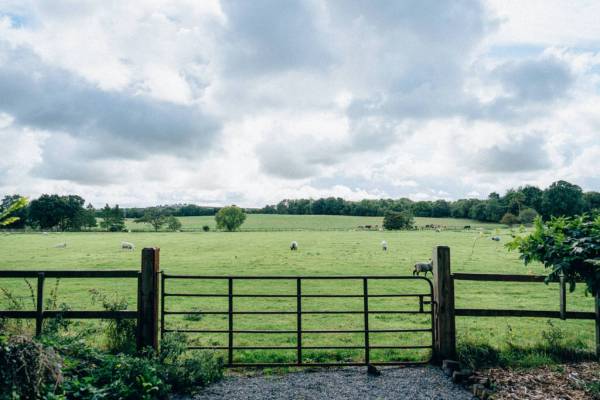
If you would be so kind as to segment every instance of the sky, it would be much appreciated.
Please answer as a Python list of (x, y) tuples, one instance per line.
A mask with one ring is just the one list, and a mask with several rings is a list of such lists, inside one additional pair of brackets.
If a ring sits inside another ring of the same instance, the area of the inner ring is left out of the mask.
[(591, 0), (465, 1), (252, 0), (164, 0), (130, 1), (0, 0), (0, 195), (17, 193), (34, 198), (44, 193), (78, 194), (98, 207), (106, 203), (128, 206), (186, 203), (256, 207), (284, 199), (335, 196), (348, 199), (409, 197), (414, 200), (473, 198), (527, 184), (544, 187), (561, 178), (580, 185), (584, 190), (600, 190), (600, 23), (600, 2)]

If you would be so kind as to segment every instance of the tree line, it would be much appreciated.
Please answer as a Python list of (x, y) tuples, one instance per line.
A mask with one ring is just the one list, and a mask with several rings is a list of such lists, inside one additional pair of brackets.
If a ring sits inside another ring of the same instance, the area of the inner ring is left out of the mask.
[(572, 216), (600, 208), (600, 193), (595, 191), (584, 192), (579, 186), (560, 180), (543, 189), (529, 185), (509, 190), (503, 195), (493, 192), (485, 199), (470, 198), (451, 201), (441, 199), (433, 201), (413, 201), (407, 198), (393, 199), (366, 199), (358, 201), (351, 201), (333, 197), (314, 199), (285, 199), (274, 205), (268, 205), (260, 209), (253, 210), (249, 212), (269, 214), (314, 215), (385, 216), (388, 211), (408, 211), (418, 217), (439, 217), (466, 218), (486, 222), (529, 223), (539, 214), (546, 220), (551, 216)]
[[(580, 187), (565, 181), (558, 181), (543, 189), (529, 185), (509, 190), (503, 195), (493, 192), (485, 199), (472, 198), (455, 200), (413, 201), (407, 198), (393, 199), (366, 199), (358, 201), (351, 201), (333, 197), (314, 199), (285, 199), (274, 205), (268, 205), (262, 208), (244, 209), (248, 213), (306, 215), (384, 216), (390, 212), (406, 212), (418, 217), (442, 217), (465, 218), (488, 222), (500, 222), (508, 224), (532, 222), (538, 214), (547, 220), (551, 216), (572, 216), (600, 208), (600, 193), (595, 191), (584, 192)], [(181, 225), (175, 217), (186, 216), (212, 216), (217, 214), (221, 208), (217, 207), (206, 207), (190, 204), (172, 205), (142, 208), (121, 208), (117, 205), (96, 209), (79, 195), (44, 194), (10, 215), (15, 219), (3, 227), (11, 229), (22, 229), (26, 227), (37, 229), (53, 229), (65, 231), (75, 231), (98, 228), (109, 231), (120, 231), (125, 229), (125, 218), (134, 218), (137, 222), (150, 224), (156, 231), (166, 225), (170, 230), (179, 230)], [(4, 197), (0, 203), (0, 213), (9, 209), (22, 196), (16, 195), (9, 195)]]

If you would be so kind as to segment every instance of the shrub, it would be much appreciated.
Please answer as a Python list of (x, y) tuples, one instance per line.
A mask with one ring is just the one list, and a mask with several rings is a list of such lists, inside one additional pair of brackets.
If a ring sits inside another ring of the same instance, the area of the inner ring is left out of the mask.
[[(131, 353), (135, 351), (136, 347), (136, 321), (133, 319), (109, 319), (104, 321), (105, 325), (106, 345), (108, 350), (113, 353)], [(128, 301), (125, 299), (115, 294), (112, 298), (103, 293), (95, 289), (90, 289), (93, 302), (100, 302), (106, 311), (125, 311), (128, 307)]]
[(401, 212), (393, 211), (387, 211), (384, 216), (383, 227), (388, 230), (412, 229), (414, 222), (413, 214), (408, 211), (399, 211)]
[(536, 218), (533, 232), (527, 237), (517, 237), (506, 246), (512, 250), (517, 249), (521, 253), (520, 257), (526, 265), (533, 261), (538, 261), (543, 263), (545, 267), (551, 269), (546, 281), (556, 281), (562, 273), (570, 285), (570, 291), (575, 291), (576, 281), (580, 279), (586, 282), (586, 289), (588, 293), (596, 294), (600, 289), (600, 214), (594, 216), (585, 214), (578, 217), (565, 217), (553, 218), (545, 223), (540, 217)]
[(182, 225), (180, 221), (177, 217), (173, 216), (169, 216), (166, 221), (168, 229), (173, 232), (177, 231), (181, 229)]
[(62, 383), (63, 378), (61, 370), (62, 358), (51, 348), (45, 346), (25, 336), (12, 336), (9, 340), (0, 337), (0, 399), (38, 399), (45, 395), (49, 388), (53, 389)]
[(218, 229), (224, 229), (231, 232), (236, 230), (240, 228), (246, 218), (246, 215), (242, 209), (238, 207), (234, 206), (228, 206), (220, 209), (218, 213), (215, 216), (216, 223)]
[(202, 228), (204, 232), (208, 232), (210, 231), (210, 227), (208, 225), (204, 225)]
[(519, 212), (519, 221), (523, 224), (529, 224), (533, 223), (535, 219), (538, 215), (537, 211), (531, 208), (525, 208)]
[(510, 213), (505, 213), (501, 220), (500, 221), (501, 224), (504, 224), (510, 226), (514, 225), (520, 222), (519, 221), (519, 220), (514, 214)]

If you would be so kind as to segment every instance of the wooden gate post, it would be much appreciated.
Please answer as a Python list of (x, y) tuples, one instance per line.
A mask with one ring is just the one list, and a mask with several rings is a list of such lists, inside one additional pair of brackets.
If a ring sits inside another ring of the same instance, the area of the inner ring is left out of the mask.
[(433, 352), (433, 361), (439, 363), (446, 359), (454, 360), (456, 357), (456, 336), (455, 323), (454, 300), (454, 288), (453, 279), (451, 275), (450, 248), (446, 246), (436, 246), (433, 250), (432, 258), (434, 282), (434, 296), (435, 340)]
[(600, 292), (596, 294), (595, 299), (595, 313), (596, 319), (595, 317), (596, 338), (596, 355), (599, 360), (600, 360)]
[(159, 260), (159, 248), (145, 248), (142, 250), (141, 267), (141, 273), (138, 285), (138, 323), (137, 346), (139, 350), (149, 346), (158, 350), (158, 313), (159, 293), (158, 286)]

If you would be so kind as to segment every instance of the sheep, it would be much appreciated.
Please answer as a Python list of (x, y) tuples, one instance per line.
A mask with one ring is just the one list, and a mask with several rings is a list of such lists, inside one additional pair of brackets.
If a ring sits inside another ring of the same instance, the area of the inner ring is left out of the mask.
[(415, 263), (414, 267), (413, 276), (417, 275), (418, 277), (421, 272), (424, 272), (426, 277), (428, 272), (431, 272), (433, 275), (433, 265), (431, 259), (430, 259), (428, 263), (419, 262)]
[(127, 242), (123, 241), (125, 242), (121, 242), (121, 249), (134, 250), (135, 250), (135, 247), (133, 243)]
[(383, 251), (387, 251), (388, 249), (388, 245), (387, 241), (383, 240), (381, 243), (382, 249)]
[(292, 241), (290, 245), (290, 250), (294, 251), (297, 250), (298, 250), (298, 245), (297, 241)]
[(490, 238), (492, 239), (490, 240), (496, 241), (500, 241), (500, 237), (499, 236), (495, 236)]
[(65, 248), (67, 247), (67, 243), (65, 242), (57, 244), (53, 247), (58, 248)]

